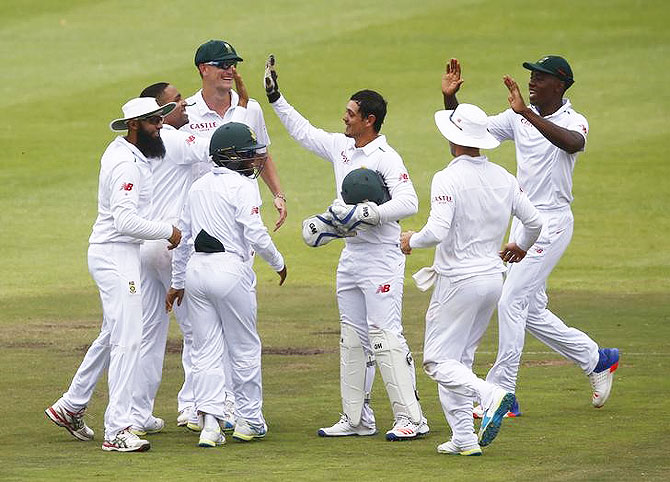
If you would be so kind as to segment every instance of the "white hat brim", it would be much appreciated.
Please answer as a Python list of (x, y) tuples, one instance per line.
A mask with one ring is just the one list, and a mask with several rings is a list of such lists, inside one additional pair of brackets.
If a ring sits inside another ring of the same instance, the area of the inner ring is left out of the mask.
[(484, 149), (492, 149), (497, 147), (501, 144), (496, 138), (487, 131), (483, 137), (476, 137), (468, 135), (458, 128), (449, 118), (455, 110), (441, 110), (436, 112), (434, 116), (435, 122), (441, 134), (452, 143), (462, 146)]
[(155, 110), (136, 116), (128, 118), (122, 118), (114, 120), (110, 123), (110, 129), (114, 131), (123, 131), (127, 130), (129, 121), (135, 119), (143, 117), (149, 117), (153, 115), (159, 115), (163, 116), (167, 115), (175, 109), (177, 105), (175, 102), (171, 102), (162, 106)]

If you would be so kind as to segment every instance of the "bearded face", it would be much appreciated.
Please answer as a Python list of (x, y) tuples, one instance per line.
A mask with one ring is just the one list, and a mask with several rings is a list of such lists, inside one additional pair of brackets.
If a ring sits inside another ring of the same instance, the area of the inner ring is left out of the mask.
[(161, 158), (165, 156), (166, 150), (162, 139), (160, 136), (160, 131), (153, 126), (146, 126), (144, 121), (142, 121), (137, 132), (137, 147), (144, 156), (148, 158)]

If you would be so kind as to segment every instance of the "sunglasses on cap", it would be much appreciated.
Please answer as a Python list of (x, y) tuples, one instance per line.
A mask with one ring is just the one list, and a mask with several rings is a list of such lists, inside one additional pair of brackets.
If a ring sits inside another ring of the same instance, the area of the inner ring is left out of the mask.
[(139, 120), (145, 121), (153, 125), (157, 125), (162, 122), (163, 122), (164, 118), (163, 116), (159, 115), (151, 115), (153, 116), (143, 117), (139, 118)]
[(237, 60), (225, 60), (221, 61), (214, 61), (206, 62), (206, 65), (211, 65), (216, 67), (220, 69), (226, 70), (232, 67), (236, 67), (238, 62)]

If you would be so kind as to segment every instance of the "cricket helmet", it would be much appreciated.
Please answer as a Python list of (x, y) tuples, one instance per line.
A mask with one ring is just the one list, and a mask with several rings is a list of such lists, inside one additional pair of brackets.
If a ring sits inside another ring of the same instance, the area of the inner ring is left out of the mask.
[(391, 199), (389, 192), (382, 177), (378, 172), (365, 168), (358, 168), (348, 173), (342, 183), (342, 198), (346, 204), (357, 204), (366, 201), (371, 201), (379, 205), (384, 203)]
[(230, 122), (217, 128), (210, 141), (209, 152), (213, 162), (218, 166), (228, 168), (246, 176), (256, 178), (263, 169), (265, 162), (265, 154), (256, 152), (266, 147), (264, 144), (259, 144), (253, 130), (245, 124), (234, 122)]

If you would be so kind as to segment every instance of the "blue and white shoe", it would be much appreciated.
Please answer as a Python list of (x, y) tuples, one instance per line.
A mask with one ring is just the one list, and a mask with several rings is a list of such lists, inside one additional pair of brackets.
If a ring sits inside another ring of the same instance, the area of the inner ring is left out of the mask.
[(599, 350), (599, 361), (593, 372), (588, 376), (593, 389), (592, 403), (595, 408), (601, 408), (605, 403), (609, 397), (613, 381), (613, 374), (618, 367), (620, 355), (618, 348), (604, 348)]
[(492, 399), (494, 400), (489, 409), (484, 412), (479, 432), (479, 445), (482, 447), (490, 445), (498, 434), (503, 420), (506, 414), (513, 406), (515, 399), (515, 394), (508, 392), (501, 388), (497, 388)]
[[(522, 416), (523, 414), (520, 409), (517, 397), (511, 409), (504, 415), (504, 418), (514, 418)], [(473, 409), (473, 419), (482, 419), (484, 415), (484, 408), (480, 405), (476, 405)]]
[(246, 442), (256, 439), (260, 439), (265, 437), (267, 433), (267, 426), (265, 423), (259, 424), (253, 424), (244, 419), (239, 418), (236, 423), (232, 437), (236, 440)]

